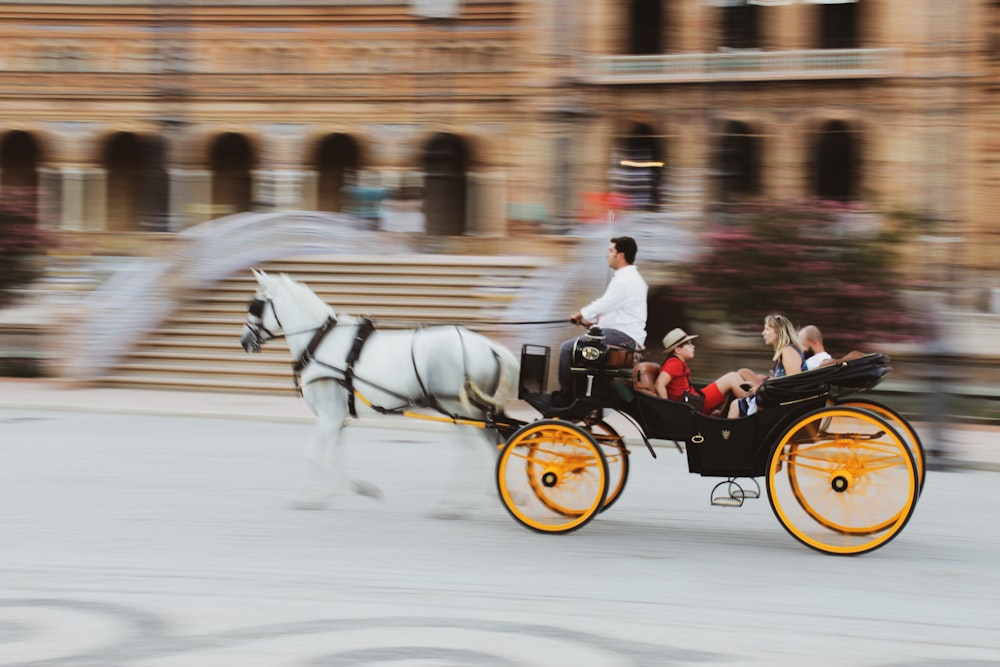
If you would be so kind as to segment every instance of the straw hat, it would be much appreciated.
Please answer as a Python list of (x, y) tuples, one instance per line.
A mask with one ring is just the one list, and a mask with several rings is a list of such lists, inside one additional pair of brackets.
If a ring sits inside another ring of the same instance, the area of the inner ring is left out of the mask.
[(698, 337), (698, 335), (688, 335), (685, 331), (680, 328), (675, 328), (668, 333), (662, 340), (665, 354), (670, 354), (673, 350), (675, 348), (685, 343)]

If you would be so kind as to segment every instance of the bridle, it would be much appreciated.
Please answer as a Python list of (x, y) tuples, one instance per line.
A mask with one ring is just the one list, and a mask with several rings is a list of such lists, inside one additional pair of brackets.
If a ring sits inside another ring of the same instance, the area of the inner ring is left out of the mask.
[[(271, 298), (264, 298), (256, 296), (249, 301), (247, 318), (245, 324), (250, 331), (255, 344), (259, 346), (270, 340), (285, 338), (289, 336), (316, 331), (324, 326), (306, 328), (300, 331), (290, 332), (285, 331)], [(275, 333), (269, 330), (263, 323), (264, 311), (265, 306), (270, 307), (271, 313), (283, 333)], [(332, 318), (334, 325), (337, 319)]]
[(251, 334), (253, 345), (259, 349), (263, 344), (269, 340), (285, 337), (287, 334), (283, 333), (277, 334), (269, 330), (264, 324), (263, 319), (265, 306), (269, 306), (272, 314), (279, 327), (281, 327), (281, 323), (276, 311), (270, 298), (265, 299), (256, 295), (249, 303), (248, 308), (248, 312), (245, 324)]

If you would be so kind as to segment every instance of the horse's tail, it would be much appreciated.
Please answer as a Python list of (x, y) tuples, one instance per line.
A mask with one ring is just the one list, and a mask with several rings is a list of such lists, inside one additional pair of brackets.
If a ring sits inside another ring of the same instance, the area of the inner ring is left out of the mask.
[(470, 412), (474, 409), (473, 404), (490, 408), (497, 411), (501, 411), (507, 402), (516, 397), (520, 370), (519, 361), (509, 349), (492, 341), (487, 341), (498, 363), (499, 377), (497, 383), (497, 389), (490, 395), (483, 391), (470, 377), (466, 377), (459, 392), (459, 399), (464, 409)]

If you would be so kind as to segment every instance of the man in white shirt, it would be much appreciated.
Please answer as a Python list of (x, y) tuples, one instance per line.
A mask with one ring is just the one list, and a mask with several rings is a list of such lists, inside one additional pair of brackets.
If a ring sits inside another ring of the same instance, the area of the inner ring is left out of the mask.
[(821, 331), (815, 325), (807, 325), (798, 332), (799, 339), (802, 344), (806, 359), (805, 361), (807, 370), (811, 370), (820, 366), (823, 362), (832, 358), (830, 354), (825, 351)]
[[(607, 255), (608, 266), (615, 271), (603, 295), (569, 317), (571, 322), (589, 327), (595, 324), (603, 330), (605, 343), (613, 345), (631, 345), (642, 349), (646, 336), (647, 302), (648, 286), (634, 265), (638, 245), (632, 237), (622, 236), (611, 239)], [(560, 350), (559, 369), (560, 390), (556, 397), (564, 402), (569, 402), (572, 380), (570, 371), (574, 338), (563, 343)]]

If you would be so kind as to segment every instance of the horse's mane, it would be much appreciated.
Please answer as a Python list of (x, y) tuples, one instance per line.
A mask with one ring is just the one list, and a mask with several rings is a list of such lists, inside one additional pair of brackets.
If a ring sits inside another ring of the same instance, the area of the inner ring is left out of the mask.
[(310, 288), (305, 284), (290, 278), (287, 274), (281, 273), (277, 279), (280, 283), (298, 303), (301, 306), (310, 314), (319, 319), (324, 319), (333, 314), (333, 309), (327, 304)]

